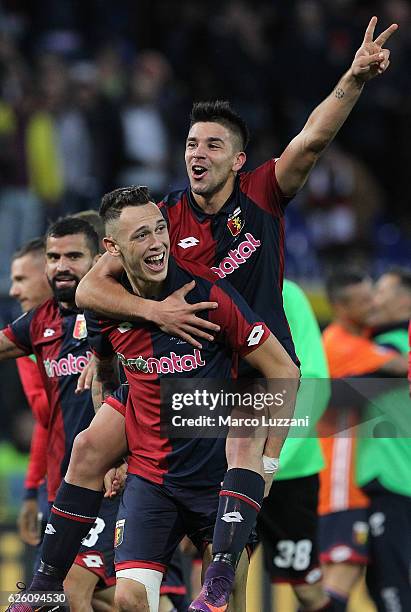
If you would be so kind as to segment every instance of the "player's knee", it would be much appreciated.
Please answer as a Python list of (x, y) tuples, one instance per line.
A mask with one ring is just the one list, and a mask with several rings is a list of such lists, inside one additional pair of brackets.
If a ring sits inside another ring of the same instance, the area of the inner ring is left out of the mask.
[(244, 468), (255, 469), (255, 465), (260, 464), (263, 453), (265, 441), (262, 436), (253, 438), (253, 437), (236, 438), (228, 438), (226, 445), (226, 457), (229, 468)]
[(117, 583), (115, 595), (115, 604), (119, 612), (151, 612), (148, 601), (146, 589), (144, 585), (135, 581), (120, 581)]
[(70, 469), (73, 470), (77, 469), (82, 471), (86, 470), (95, 475), (100, 472), (104, 475), (107, 469), (104, 453), (104, 446), (97, 440), (91, 428), (87, 428), (78, 434), (74, 441), (70, 463)]
[(163, 575), (161, 572), (142, 568), (130, 568), (116, 573), (117, 580), (115, 596), (115, 604), (120, 612), (157, 612), (159, 605), (160, 591), (160, 587)]

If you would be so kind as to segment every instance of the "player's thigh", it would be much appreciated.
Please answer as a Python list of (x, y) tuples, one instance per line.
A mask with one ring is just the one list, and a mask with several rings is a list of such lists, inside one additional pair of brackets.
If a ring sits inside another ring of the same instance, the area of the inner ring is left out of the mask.
[(265, 566), (270, 575), (272, 582), (288, 582), (294, 584), (313, 584), (321, 579), (321, 571), (319, 565), (317, 540), (318, 518), (317, 512), (318, 494), (318, 474), (306, 477), (274, 482), (269, 495), (264, 501), (257, 521), (258, 533), (263, 545)]
[(126, 483), (121, 500), (117, 518), (115, 533), (115, 563), (117, 575), (119, 571), (132, 568), (153, 569), (164, 573), (173, 554), (184, 534), (184, 527), (174, 498), (164, 485), (153, 483), (133, 474), (129, 474)]
[(107, 404), (103, 404), (92, 420), (88, 428), (81, 432), (76, 438), (74, 442), (70, 465), (68, 472), (77, 464), (84, 469), (84, 462), (88, 462), (91, 469), (109, 469), (116, 461), (127, 453), (127, 443), (125, 431), (125, 418), (121, 413)]

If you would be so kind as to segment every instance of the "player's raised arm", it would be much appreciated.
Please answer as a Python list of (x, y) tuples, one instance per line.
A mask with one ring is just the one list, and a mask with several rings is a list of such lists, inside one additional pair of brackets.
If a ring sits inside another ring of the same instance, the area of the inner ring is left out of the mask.
[(158, 302), (141, 298), (127, 291), (118, 281), (123, 271), (123, 267), (116, 259), (105, 254), (81, 280), (76, 293), (76, 302), (79, 307), (91, 310), (109, 318), (122, 321), (141, 320), (154, 323), (163, 331), (173, 336), (177, 336), (200, 349), (201, 345), (193, 336), (213, 341), (212, 334), (220, 331), (218, 326), (197, 316), (198, 312), (216, 308), (218, 303), (212, 302), (203, 302), (195, 304), (189, 304), (184, 297), (194, 288), (195, 282), (189, 283), (163, 300)]
[(310, 115), (303, 129), (288, 145), (276, 164), (276, 174), (278, 182), (284, 194), (291, 197), (303, 186), (312, 168), (320, 156), (333, 139), (347, 118), (358, 99), (366, 82), (386, 71), (390, 63), (390, 51), (384, 48), (385, 43), (398, 28), (398, 24), (392, 24), (374, 39), (377, 17), (373, 16), (368, 25), (361, 46), (356, 53), (352, 64), (348, 71), (344, 74), (332, 92)]
[(3, 331), (0, 331), (0, 360), (12, 359), (14, 358), (21, 357), (27, 353), (21, 349), (5, 335)]

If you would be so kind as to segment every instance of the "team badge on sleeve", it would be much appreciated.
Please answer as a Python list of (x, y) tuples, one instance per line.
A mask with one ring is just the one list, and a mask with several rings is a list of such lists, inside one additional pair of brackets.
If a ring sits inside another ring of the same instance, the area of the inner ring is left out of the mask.
[(244, 226), (244, 221), (241, 217), (241, 208), (237, 207), (233, 213), (229, 217), (227, 222), (227, 226), (231, 233), (234, 237), (240, 234), (241, 231)]
[(116, 522), (114, 538), (114, 547), (118, 547), (123, 542), (125, 519), (121, 519)]
[(73, 336), (74, 338), (79, 340), (83, 339), (87, 337), (87, 330), (85, 316), (82, 314), (77, 314), (76, 320), (74, 326), (73, 332)]

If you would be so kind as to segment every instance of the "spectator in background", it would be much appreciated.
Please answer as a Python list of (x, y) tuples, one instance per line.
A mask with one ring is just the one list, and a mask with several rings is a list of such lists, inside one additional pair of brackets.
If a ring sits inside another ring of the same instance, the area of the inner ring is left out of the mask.
[(373, 222), (381, 207), (381, 192), (376, 181), (360, 161), (346, 153), (334, 143), (313, 170), (308, 180), (304, 196), (304, 210), (307, 220), (308, 231), (311, 235), (312, 241), (325, 268), (337, 263), (348, 256), (363, 258), (370, 254)]
[(160, 109), (160, 99), (171, 76), (171, 68), (164, 56), (158, 52), (145, 50), (139, 55), (132, 69), (128, 97), (121, 113), (125, 143), (125, 163), (118, 178), (118, 183), (122, 185), (139, 184), (150, 184), (154, 199), (159, 199), (167, 188), (170, 175), (170, 155), (169, 136), (167, 126)]
[(15, 248), (42, 231), (44, 222), (41, 202), (36, 193), (31, 162), (35, 145), (32, 141), (31, 136), (35, 106), (34, 98), (20, 57), (11, 40), (3, 35), (0, 45), (0, 68), (3, 79), (1, 83), (2, 95), (0, 102), (0, 242), (2, 250), (2, 256), (0, 264), (0, 295), (7, 295), (9, 283), (9, 264)]
[(79, 212), (71, 216), (82, 219), (90, 224), (93, 228), (97, 234), (99, 242), (99, 250), (100, 254), (105, 253), (105, 248), (103, 243), (103, 239), (105, 236), (105, 227), (103, 222), (98, 212), (94, 210), (90, 209)]

